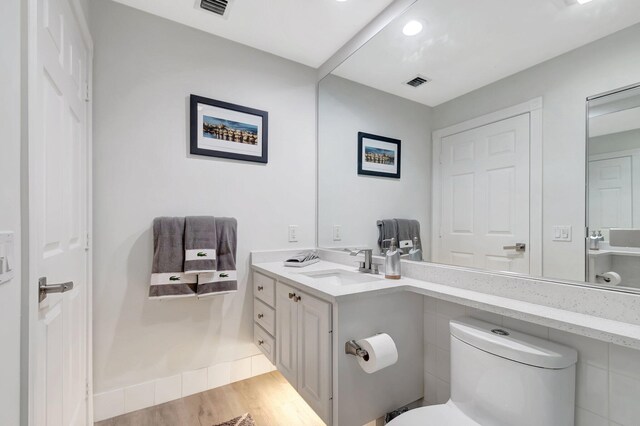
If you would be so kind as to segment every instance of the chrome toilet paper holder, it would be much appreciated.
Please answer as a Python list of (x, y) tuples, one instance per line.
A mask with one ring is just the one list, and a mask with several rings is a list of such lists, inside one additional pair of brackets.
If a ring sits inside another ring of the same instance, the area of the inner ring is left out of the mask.
[(345, 343), (345, 353), (351, 355), (363, 358), (365, 361), (369, 361), (369, 353), (359, 345), (357, 343), (355, 340), (350, 340)]

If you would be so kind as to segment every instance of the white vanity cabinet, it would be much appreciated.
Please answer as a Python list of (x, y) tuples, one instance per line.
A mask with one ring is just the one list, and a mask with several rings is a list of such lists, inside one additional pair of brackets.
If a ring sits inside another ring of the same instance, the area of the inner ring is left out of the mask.
[[(363, 294), (355, 296), (337, 297), (332, 292), (345, 290), (325, 283), (315, 284), (296, 269), (283, 267), (281, 261), (254, 265), (254, 281), (258, 310), (273, 293), (275, 316), (274, 350), (276, 367), (327, 425), (345, 426), (365, 424), (424, 396), (424, 320), (424, 299), (406, 291), (386, 291), (378, 295)], [(389, 334), (393, 339), (398, 350), (398, 363), (368, 375), (360, 366), (357, 357), (345, 353), (344, 342), (365, 338), (382, 332)], [(258, 339), (268, 341), (262, 338), (267, 334), (265, 327), (271, 327), (272, 320), (265, 315), (264, 325), (256, 324), (256, 332), (262, 333)], [(320, 266), (329, 271), (345, 267), (326, 262)], [(274, 292), (265, 294), (266, 289), (272, 287)], [(391, 290), (398, 286), (394, 283), (389, 283)]]
[(275, 364), (275, 286), (275, 280), (264, 275), (254, 272), (253, 276), (254, 294), (254, 342), (266, 356), (272, 364)]
[(332, 407), (332, 372), (331, 368), (332, 346), (332, 321), (331, 317), (332, 307), (330, 303), (309, 295), (291, 286), (278, 282), (274, 279), (258, 272), (253, 272), (254, 298), (254, 342), (312, 408), (327, 424), (331, 425)]
[(285, 284), (278, 282), (276, 286), (276, 365), (278, 369), (297, 390), (304, 399), (327, 424), (331, 424), (331, 345), (332, 324), (331, 319), (331, 304), (309, 295)]

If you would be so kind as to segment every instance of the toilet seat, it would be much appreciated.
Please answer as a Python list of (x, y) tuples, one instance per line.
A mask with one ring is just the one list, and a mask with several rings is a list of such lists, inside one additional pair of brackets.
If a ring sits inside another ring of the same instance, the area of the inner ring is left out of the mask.
[(394, 419), (386, 425), (390, 426), (477, 426), (481, 425), (463, 414), (450, 400), (447, 404), (428, 406), (411, 410)]

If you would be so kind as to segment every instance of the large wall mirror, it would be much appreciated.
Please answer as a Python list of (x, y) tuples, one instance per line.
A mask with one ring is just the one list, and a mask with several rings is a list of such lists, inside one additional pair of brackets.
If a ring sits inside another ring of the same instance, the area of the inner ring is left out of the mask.
[[(405, 254), (404, 259), (587, 283), (632, 291), (640, 288), (640, 193), (640, 132), (639, 96), (634, 89), (614, 91), (640, 81), (640, 2), (620, 0), (613, 9), (610, 0), (599, 0), (582, 5), (573, 0), (527, 0), (520, 2), (490, 2), (480, 7), (472, 0), (418, 0), (319, 82), (318, 170), (319, 182), (318, 246), (338, 250), (349, 248), (372, 248), (376, 254), (383, 254), (391, 238), (396, 238)], [(585, 102), (588, 98), (588, 112), (585, 120)]]
[(588, 218), (589, 232), (587, 252), (588, 280), (593, 283), (602, 283), (607, 285), (640, 289), (640, 84), (602, 95), (592, 97), (588, 101), (588, 170), (587, 174), (588, 194)]

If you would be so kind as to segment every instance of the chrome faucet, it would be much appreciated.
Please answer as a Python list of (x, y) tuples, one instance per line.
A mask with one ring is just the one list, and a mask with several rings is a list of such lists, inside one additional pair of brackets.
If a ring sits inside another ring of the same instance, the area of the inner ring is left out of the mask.
[(378, 265), (373, 262), (373, 249), (359, 249), (361, 250), (355, 249), (357, 250), (349, 250), (351, 256), (356, 256), (361, 253), (364, 253), (365, 257), (364, 262), (359, 262), (360, 264), (359, 271), (366, 273), (378, 274)]

